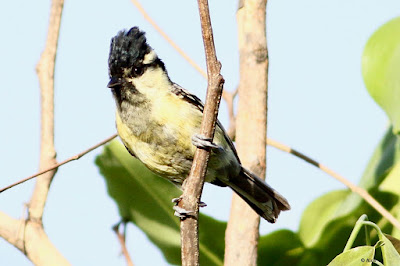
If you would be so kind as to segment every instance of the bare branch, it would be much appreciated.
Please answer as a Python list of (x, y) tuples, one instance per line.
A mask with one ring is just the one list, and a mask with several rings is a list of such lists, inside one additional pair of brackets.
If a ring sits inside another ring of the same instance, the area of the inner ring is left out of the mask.
[(14, 183), (8, 186), (1, 189), (0, 188), (0, 193), (1, 193), (15, 186), (23, 183), (38, 176), (58, 168), (59, 167), (63, 165), (72, 161), (80, 159), (83, 156), (90, 152), (107, 143), (116, 137), (117, 137), (117, 134), (115, 134), (111, 136), (102, 141), (83, 151), (61, 162), (46, 169), (28, 177)]
[(20, 220), (15, 219), (4, 213), (0, 211), (0, 237), (1, 237), (20, 250), (25, 253), (24, 250), (23, 236), (24, 236), (25, 223), (24, 219)]
[[(236, 146), (243, 165), (251, 170), (260, 177), (265, 177), (266, 167), (266, 145), (267, 111), (268, 55), (266, 39), (266, 0), (244, 0), (239, 2), (239, 7), (237, 13), (239, 49), (240, 59), (240, 74), (238, 112), (236, 119)], [(248, 206), (243, 200), (234, 194), (231, 205), (231, 212), (225, 236), (225, 265), (257, 265), (257, 249), (259, 233), (259, 216), (253, 211)]]
[[(122, 222), (119, 222), (119, 223), (114, 226), (113, 225), (113, 230), (117, 236), (118, 239), (120, 243), (123, 255), (124, 255), (127, 265), (128, 266), (134, 266), (134, 265), (127, 249), (126, 246), (126, 223)], [(121, 233), (119, 227), (120, 229), (121, 224), (123, 224), (123, 233)]]
[(229, 127), (227, 131), (228, 136), (233, 140), (235, 139), (236, 129), (236, 120), (234, 112), (234, 98), (236, 97), (237, 93), (237, 88), (234, 93), (229, 92), (225, 91), (224, 96), (225, 96), (224, 99), (227, 105), (228, 110), (229, 122)]
[[(47, 39), (45, 48), (42, 54), (36, 69), (38, 74), (41, 92), (41, 136), (40, 169), (45, 169), (56, 164), (56, 154), (54, 146), (54, 73), (58, 39), (64, 0), (53, 0), (51, 8), (49, 25)], [(57, 170), (52, 170), (43, 175), (38, 178), (29, 206), (29, 220), (39, 223), (42, 223), (43, 212), (49, 188), (52, 180)]]
[(267, 144), (280, 150), (291, 154), (315, 166), (345, 185), (349, 188), (355, 193), (359, 195), (378, 212), (390, 222), (394, 226), (398, 229), (400, 229), (400, 222), (388, 211), (378, 202), (364, 189), (356, 185), (347, 179), (326, 166), (318, 162), (304, 154), (290, 147), (279, 142), (274, 140), (268, 139)]
[[(191, 170), (189, 177), (185, 181), (183, 195), (180, 203), (183, 208), (187, 210), (195, 210), (195, 215), (187, 218), (181, 221), (181, 243), (182, 265), (199, 265), (199, 249), (198, 226), (198, 205), (203, 187), (209, 155), (209, 151), (204, 149), (196, 149)], [(223, 88), (224, 80), (220, 72), (221, 66), (217, 59), (214, 43), (208, 4), (208, 0), (198, 0), (199, 11), (200, 15), (202, 33), (206, 57), (208, 78), (207, 96), (205, 104), (200, 132), (207, 138), (213, 139), (217, 117), (219, 105)]]

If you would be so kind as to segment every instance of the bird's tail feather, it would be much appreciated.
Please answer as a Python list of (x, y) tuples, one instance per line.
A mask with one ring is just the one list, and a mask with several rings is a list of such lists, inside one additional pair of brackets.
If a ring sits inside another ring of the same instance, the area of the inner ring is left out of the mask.
[(262, 217), (271, 223), (275, 222), (281, 210), (282, 211), (289, 210), (290, 206), (287, 200), (281, 195), (271, 187), (262, 180), (252, 173), (246, 169), (242, 167), (240, 174), (236, 177), (232, 177), (227, 184), (229, 186), (256, 212)]

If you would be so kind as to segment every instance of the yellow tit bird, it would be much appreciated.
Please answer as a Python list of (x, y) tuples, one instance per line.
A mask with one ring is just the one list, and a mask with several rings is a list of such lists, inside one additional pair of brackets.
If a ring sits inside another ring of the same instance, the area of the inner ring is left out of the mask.
[(108, 63), (110, 80), (108, 86), (111, 90), (117, 106), (116, 115), (116, 124), (119, 136), (129, 152), (155, 173), (167, 179), (180, 187), (189, 174), (192, 164), (196, 146), (211, 149), (210, 157), (205, 181), (220, 186), (230, 186), (256, 213), (273, 224), (281, 211), (289, 210), (290, 206), (286, 199), (251, 172), (242, 167), (234, 145), (218, 120), (214, 140), (208, 140), (199, 135), (203, 109), (203, 104), (199, 98), (184, 89), (170, 80), (164, 64), (151, 47), (147, 44), (144, 32), (140, 31), (138, 27), (134, 27), (127, 31), (121, 31), (112, 39)]

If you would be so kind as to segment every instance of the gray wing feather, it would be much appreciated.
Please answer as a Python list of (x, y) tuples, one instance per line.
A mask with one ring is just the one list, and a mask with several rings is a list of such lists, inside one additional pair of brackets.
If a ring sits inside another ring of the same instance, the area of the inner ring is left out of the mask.
[[(199, 110), (203, 113), (204, 107), (204, 105), (200, 99), (196, 96), (192, 94), (182, 87), (175, 83), (174, 83), (171, 91), (176, 95), (182, 99), (193, 105)], [(228, 136), (224, 128), (220, 122), (221, 121), (217, 120), (217, 126), (223, 131), (225, 139), (229, 145), (234, 154), (240, 164), (240, 160), (234, 145), (232, 141)]]

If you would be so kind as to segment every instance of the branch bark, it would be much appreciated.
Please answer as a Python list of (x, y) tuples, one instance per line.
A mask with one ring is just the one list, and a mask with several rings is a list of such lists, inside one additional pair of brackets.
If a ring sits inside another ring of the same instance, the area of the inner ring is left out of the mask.
[[(239, 2), (239, 7), (237, 13), (240, 61), (240, 72), (238, 112), (236, 120), (236, 146), (243, 165), (248, 168), (260, 177), (265, 176), (266, 168), (266, 141), (267, 119), (267, 92), (268, 70), (268, 54), (266, 40), (266, 0), (244, 0)], [(232, 201), (230, 218), (226, 232), (225, 265), (257, 265), (257, 249), (259, 234), (259, 216), (247, 206), (245, 202), (235, 194)]]
[[(193, 163), (189, 177), (185, 180), (182, 198), (180, 203), (185, 210), (195, 210), (195, 215), (187, 218), (181, 221), (181, 243), (182, 247), (181, 251), (182, 261), (182, 265), (199, 265), (199, 248), (198, 225), (198, 215), (199, 203), (203, 187), (209, 155), (209, 150), (197, 149), (194, 156)], [(208, 0), (198, 0), (199, 11), (200, 15), (202, 33), (205, 51), (207, 66), (208, 82), (207, 93), (200, 133), (207, 138), (213, 139), (218, 112), (220, 102), (223, 88), (224, 80), (220, 72), (221, 65), (216, 56), (208, 4)]]

